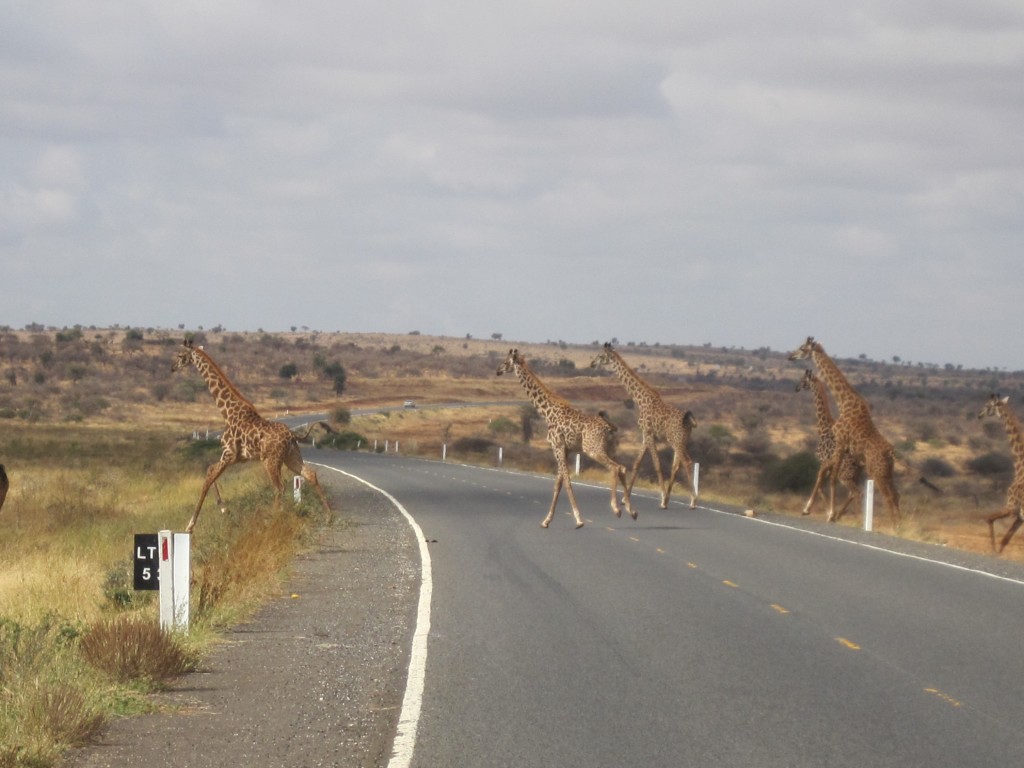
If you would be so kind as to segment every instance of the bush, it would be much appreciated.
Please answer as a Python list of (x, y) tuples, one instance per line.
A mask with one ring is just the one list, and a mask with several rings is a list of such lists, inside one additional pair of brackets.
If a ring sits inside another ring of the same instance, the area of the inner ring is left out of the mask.
[(486, 453), (495, 449), (496, 447), (494, 442), (485, 438), (477, 437), (463, 437), (456, 440), (451, 447), (453, 451), (465, 453)]
[(946, 461), (937, 457), (932, 457), (922, 462), (920, 466), (922, 474), (929, 477), (948, 478), (954, 476), (956, 473), (955, 469)]
[(341, 432), (333, 433), (325, 436), (318, 442), (318, 446), (322, 448), (332, 448), (340, 450), (356, 450), (368, 443), (366, 437), (354, 431), (347, 430)]
[(93, 666), (105, 672), (119, 682), (141, 680), (159, 685), (167, 682), (194, 668), (194, 661), (173, 635), (161, 629), (156, 621), (133, 614), (123, 614), (93, 625), (80, 639), (80, 649), (84, 658)]
[(760, 484), (766, 491), (783, 492), (808, 492), (812, 489), (819, 470), (819, 465), (815, 456), (807, 451), (802, 451), (784, 459), (777, 459), (770, 462), (763, 468), (760, 477)]
[(1004, 454), (991, 452), (975, 458), (967, 462), (967, 467), (970, 471), (986, 477), (1008, 474), (1012, 474), (1014, 468), (1012, 459), (1008, 456)]

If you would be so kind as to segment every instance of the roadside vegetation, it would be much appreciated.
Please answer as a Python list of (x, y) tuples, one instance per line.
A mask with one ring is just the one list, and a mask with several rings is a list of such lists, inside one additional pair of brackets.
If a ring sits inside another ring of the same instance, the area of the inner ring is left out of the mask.
[[(315, 499), (273, 510), (272, 493), (258, 464), (234, 467), (221, 480), (232, 514), (221, 515), (209, 499), (193, 542), (192, 626), (186, 635), (159, 631), (155, 593), (132, 590), (132, 535), (183, 527), (194, 506), (206, 467), (220, 451), (209, 433), (221, 427), (220, 416), (196, 372), (169, 373), (183, 330), (33, 328), (0, 330), (0, 456), (12, 483), (0, 518), (0, 766), (52, 766), (68, 746), (86, 743), (113, 717), (143, 712), (152, 706), (150, 694), (196, 666), (222, 630), (244, 619), (278, 590), (289, 562), (326, 521)], [(587, 410), (604, 409), (619, 428), (618, 456), (629, 464), (639, 449), (634, 407), (614, 377), (588, 368), (600, 344), (512, 344), (493, 333), (489, 339), (432, 337), (419, 334), (324, 334), (305, 329), (282, 333), (233, 333), (220, 329), (190, 331), (267, 418), (298, 412), (324, 414), (303, 450), (315, 462), (317, 450), (383, 450), (485, 465), (503, 465), (548, 474), (554, 468), (542, 419), (527, 405), (519, 383), (493, 375), (509, 346), (518, 346), (550, 388)], [(701, 499), (798, 516), (816, 474), (814, 414), (810, 396), (794, 390), (803, 366), (787, 362), (783, 351), (623, 342), (616, 348), (672, 404), (694, 411), (698, 422), (690, 447), (701, 468)], [(1024, 416), (1024, 373), (894, 361), (878, 362), (861, 358), (837, 361), (872, 406), (876, 421), (903, 458), (944, 490), (938, 497), (901, 472), (904, 520), (895, 532), (884, 509), (876, 508), (876, 527), (900, 535), (981, 552), (989, 551), (988, 530), (981, 517), (1000, 508), (1014, 469), (1002, 424), (975, 418), (991, 391), (1007, 395)], [(605, 472), (582, 460), (583, 478), (603, 484)], [(1024, 560), (1024, 539), (1017, 537), (1002, 556)], [(649, 460), (637, 488), (654, 488)], [(842, 524), (859, 524), (860, 512), (850, 512)], [(686, 502), (686, 489), (677, 485), (673, 496)]]

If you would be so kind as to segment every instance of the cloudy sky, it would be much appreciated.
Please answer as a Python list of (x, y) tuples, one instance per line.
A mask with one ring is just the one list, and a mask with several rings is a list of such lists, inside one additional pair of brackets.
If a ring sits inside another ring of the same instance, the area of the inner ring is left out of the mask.
[(684, 343), (789, 350), (813, 334), (835, 355), (1024, 370), (1024, 5), (1018, 0), (739, 1), (705, 0), (552, 0), (493, 3), (476, 0), (167, 0), (0, 0), (0, 325), (114, 325), (252, 330), (394, 331), (538, 341)]

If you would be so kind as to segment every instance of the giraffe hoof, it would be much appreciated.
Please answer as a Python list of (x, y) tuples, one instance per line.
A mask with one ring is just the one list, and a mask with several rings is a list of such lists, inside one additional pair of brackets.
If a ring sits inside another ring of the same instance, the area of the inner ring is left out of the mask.
[(691, 501), (689, 508), (692, 509), (696, 509), (697, 507), (697, 503), (694, 499), (693, 501)]
[(621, 516), (621, 509), (613, 509), (613, 512), (616, 518), (620, 518)]
[(638, 517), (638, 513), (636, 511), (630, 510), (629, 513), (630, 517), (635, 521)]
[(547, 528), (549, 527), (549, 522), (547, 521), (543, 521), (540, 525), (541, 525), (541, 527), (546, 529)]
[(580, 522), (577, 522), (575, 527), (577, 530), (583, 527), (584, 526), (584, 522), (582, 521), (578, 521)]
[(660, 503), (660, 508), (664, 510), (668, 508), (668, 502), (664, 500)]

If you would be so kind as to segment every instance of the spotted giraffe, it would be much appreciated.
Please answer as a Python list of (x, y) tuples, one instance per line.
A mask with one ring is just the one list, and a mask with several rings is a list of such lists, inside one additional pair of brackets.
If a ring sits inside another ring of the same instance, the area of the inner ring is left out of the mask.
[[(802, 515), (809, 515), (818, 494), (825, 497), (821, 486), (831, 467), (836, 464), (833, 460), (837, 447), (833, 429), (835, 420), (832, 413), (824, 383), (814, 373), (812, 369), (806, 369), (795, 391), (810, 391), (813, 397), (818, 437), (816, 456), (819, 462), (819, 469), (813, 490), (804, 507)], [(859, 501), (862, 496), (861, 488), (863, 467), (851, 454), (845, 452), (838, 462), (839, 479), (849, 492), (848, 498), (840, 510), (833, 517), (831, 508), (827, 518), (829, 522), (836, 521), (843, 515), (851, 504)]]
[(839, 474), (838, 467), (844, 455), (848, 453), (863, 464), (866, 472), (880, 490), (894, 525), (899, 525), (901, 518), (899, 503), (900, 497), (894, 482), (895, 453), (891, 445), (880, 433), (874, 423), (866, 400), (856, 391), (824, 349), (813, 337), (808, 337), (805, 343), (789, 355), (790, 360), (809, 359), (813, 361), (837, 403), (839, 414), (833, 426), (836, 449), (828, 465), (821, 468), (831, 474), (829, 518), (834, 517), (836, 486)]
[(626, 468), (615, 460), (610, 454), (612, 439), (616, 428), (608, 421), (603, 412), (598, 415), (587, 414), (577, 409), (545, 386), (528, 366), (523, 356), (515, 349), (511, 349), (495, 375), (514, 372), (539, 413), (543, 416), (548, 426), (547, 439), (552, 448), (557, 467), (553, 496), (550, 508), (540, 526), (547, 528), (552, 521), (559, 495), (564, 484), (572, 507), (577, 529), (584, 525), (571, 483), (568, 465), (568, 451), (581, 451), (611, 471), (611, 507), (616, 517), (622, 516), (617, 497), (618, 484), (621, 479), (624, 488), (623, 503), (630, 516), (634, 519), (638, 516), (631, 506), (629, 489), (626, 483)]
[(221, 439), (222, 451), (220, 459), (209, 467), (195, 510), (186, 527), (186, 532), (192, 532), (210, 487), (214, 486), (219, 504), (221, 495), (215, 485), (217, 480), (229, 466), (243, 461), (260, 460), (275, 489), (275, 503), (280, 504), (283, 486), (281, 475), (282, 465), (303, 478), (315, 488), (325, 509), (330, 512), (328, 501), (314, 471), (304, 465), (296, 437), (285, 424), (267, 420), (258, 413), (254, 405), (241, 394), (220, 368), (202, 348), (196, 347), (187, 339), (173, 362), (172, 372), (194, 365), (205, 381), (226, 423)]
[[(1009, 397), (1002, 397), (993, 393), (977, 417), (998, 416), (1002, 419), (1010, 444), (1014, 459), (1014, 478), (1008, 489), (1006, 503), (1003, 509), (984, 518), (989, 526), (992, 549), (1001, 553), (1024, 521), (1024, 439), (1019, 421), (1009, 403)], [(1008, 517), (1014, 518), (1009, 528), (1004, 535), (997, 549), (995, 540), (994, 521)]]
[[(693, 462), (688, 450), (688, 443), (692, 429), (698, 424), (691, 411), (685, 412), (665, 402), (657, 391), (645, 382), (625, 361), (610, 343), (605, 343), (603, 349), (591, 362), (591, 368), (609, 366), (621, 381), (633, 400), (638, 412), (638, 426), (641, 433), (643, 447), (632, 467), (627, 486), (631, 491), (645, 454), (650, 454), (655, 470), (661, 495), (661, 509), (667, 509), (671, 492), (680, 468), (685, 465), (686, 471), (684, 478), (690, 490), (690, 509), (697, 506), (697, 494), (693, 484)], [(656, 445), (660, 439), (673, 448), (673, 460), (666, 480), (663, 475)]]

